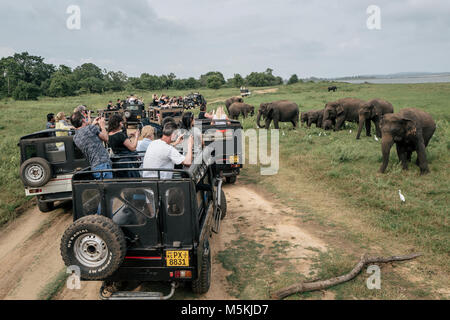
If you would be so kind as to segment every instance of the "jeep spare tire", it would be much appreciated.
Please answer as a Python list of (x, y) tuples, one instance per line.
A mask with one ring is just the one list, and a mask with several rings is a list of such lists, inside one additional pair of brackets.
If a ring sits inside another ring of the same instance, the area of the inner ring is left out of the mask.
[(67, 229), (62, 237), (60, 247), (61, 255), (66, 266), (77, 265), (80, 269), (80, 275), (82, 279), (91, 280), (101, 280), (113, 274), (120, 266), (124, 259), (126, 251), (126, 242), (125, 237), (120, 227), (109, 218), (99, 215), (91, 215), (80, 218), (76, 221)]
[(39, 187), (45, 185), (50, 179), (52, 175), (51, 167), (47, 160), (43, 158), (35, 157), (27, 160), (23, 162), (20, 168), (20, 177), (24, 184), (25, 185), (31, 187)]

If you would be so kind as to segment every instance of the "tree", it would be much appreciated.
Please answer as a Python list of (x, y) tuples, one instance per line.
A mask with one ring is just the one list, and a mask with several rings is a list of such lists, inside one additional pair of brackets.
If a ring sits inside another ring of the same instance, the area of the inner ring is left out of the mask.
[(195, 89), (199, 87), (200, 85), (199, 81), (192, 77), (189, 77), (186, 81), (185, 85), (187, 89)]
[(229, 80), (230, 83), (232, 87), (239, 88), (245, 84), (245, 81), (243, 77), (239, 74), (234, 74), (234, 77), (230, 79)]
[(12, 95), (15, 100), (37, 100), (37, 99), (41, 92), (40, 88), (35, 84), (34, 83), (30, 83), (20, 80), (13, 92)]
[(212, 75), (207, 78), (207, 87), (213, 89), (219, 89), (222, 85), (224, 83), (221, 78), (220, 76), (216, 75)]
[(47, 90), (47, 95), (54, 97), (63, 97), (70, 96), (74, 95), (78, 84), (74, 81), (73, 77), (69, 74), (64, 74), (64, 72), (58, 72), (51, 78), (49, 87)]
[(105, 77), (106, 87), (108, 90), (117, 91), (121, 91), (125, 89), (125, 85), (127, 81), (127, 75), (120, 71), (116, 72), (110, 71), (105, 73)]
[(287, 84), (289, 85), (291, 84), (298, 83), (299, 81), (298, 76), (295, 74), (293, 74), (289, 79)]
[(222, 85), (226, 83), (225, 79), (222, 73), (217, 71), (212, 71), (202, 75), (201, 74), (199, 81), (201, 86), (203, 87), (207, 86), (208, 80), (209, 78), (214, 76), (216, 79), (216, 80), (213, 81), (218, 81), (217, 79), (219, 79), (220, 83), (220, 85)]

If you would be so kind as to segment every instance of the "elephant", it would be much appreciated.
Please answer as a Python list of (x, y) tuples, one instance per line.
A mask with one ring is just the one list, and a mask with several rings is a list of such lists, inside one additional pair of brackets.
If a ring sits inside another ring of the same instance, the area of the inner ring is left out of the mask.
[[(273, 120), (275, 129), (279, 129), (278, 122), (292, 122), (294, 130), (296, 128), (299, 120), (299, 109), (298, 105), (294, 102), (287, 100), (281, 100), (268, 103), (261, 103), (258, 112), (257, 120), (256, 120), (258, 127), (269, 129), (271, 121)], [(261, 115), (265, 120), (265, 126), (261, 127), (260, 122)]]
[(237, 102), (236, 102), (229, 106), (229, 115), (231, 119), (233, 119), (237, 120), (238, 119), (240, 114), (242, 114), (245, 119), (250, 113), (250, 117), (254, 115), (254, 106), (243, 103)]
[(238, 96), (235, 96), (230, 98), (225, 101), (225, 105), (228, 112), (229, 114), (229, 108), (233, 103), (238, 102), (242, 103), (244, 102), (243, 98)]
[(308, 112), (301, 112), (300, 119), (301, 124), (309, 122), (308, 121)]
[(327, 103), (324, 110), (322, 125), (325, 130), (325, 123), (329, 123), (328, 120), (335, 121), (335, 126), (334, 130), (339, 131), (346, 120), (347, 121), (354, 122), (358, 123), (359, 119), (359, 110), (365, 102), (364, 100), (353, 98), (344, 98), (336, 101)]
[(388, 165), (389, 160), (390, 150), (394, 143), (396, 144), (397, 152), (400, 161), (404, 170), (408, 170), (408, 164), (411, 160), (412, 152), (417, 152), (417, 159), (416, 164), (419, 166), (421, 175), (429, 172), (425, 149), (434, 133), (436, 128), (436, 124), (432, 118), (428, 113), (418, 109), (412, 108), (401, 109), (398, 113), (392, 113), (384, 115), (381, 121), (382, 142), (381, 146), (383, 162), (379, 170), (380, 173), (384, 173)]
[(394, 112), (393, 107), (391, 103), (385, 100), (381, 99), (373, 99), (363, 104), (359, 111), (359, 126), (357, 135), (355, 139), (359, 139), (361, 134), (363, 125), (365, 124), (366, 130), (366, 135), (371, 137), (371, 121), (374, 123), (376, 131), (376, 136), (381, 138), (381, 132), (379, 123), (383, 115)]
[(332, 91), (335, 92), (336, 92), (337, 88), (336, 86), (332, 86), (328, 87), (328, 92)]
[(307, 112), (302, 112), (301, 115), (301, 122), (303, 123), (307, 122), (307, 127), (310, 128), (312, 123), (316, 123), (316, 127), (322, 127), (323, 112), (323, 108), (322, 110), (311, 110)]

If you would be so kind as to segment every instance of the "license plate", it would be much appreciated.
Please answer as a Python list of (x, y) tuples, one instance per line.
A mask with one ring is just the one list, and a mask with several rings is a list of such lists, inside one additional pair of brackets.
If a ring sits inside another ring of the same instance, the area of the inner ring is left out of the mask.
[(189, 266), (189, 252), (187, 251), (166, 251), (166, 265), (169, 266)]
[(233, 155), (235, 156), (230, 156), (230, 158), (229, 158), (231, 163), (238, 163), (239, 161), (239, 156), (237, 155)]

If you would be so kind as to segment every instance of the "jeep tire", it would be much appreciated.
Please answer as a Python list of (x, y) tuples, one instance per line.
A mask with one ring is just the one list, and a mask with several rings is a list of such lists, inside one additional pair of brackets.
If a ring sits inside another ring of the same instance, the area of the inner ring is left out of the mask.
[(124, 259), (126, 251), (126, 241), (123, 232), (118, 225), (108, 218), (100, 215), (88, 215), (77, 220), (66, 230), (62, 237), (60, 248), (61, 255), (66, 266), (77, 265), (80, 269), (80, 273), (81, 279), (92, 280), (101, 280), (113, 274), (119, 267)]
[(52, 171), (50, 165), (46, 159), (38, 157), (34, 157), (27, 160), (23, 162), (20, 168), (20, 177), (24, 184), (25, 185), (31, 187), (39, 187), (44, 185), (48, 183), (48, 182), (52, 176)]
[(237, 177), (235, 176), (229, 176), (231, 177), (226, 177), (226, 182), (230, 184), (234, 184), (236, 181)]
[(202, 254), (200, 270), (197, 279), (192, 281), (192, 291), (197, 294), (203, 294), (207, 293), (210, 287), (211, 281), (211, 252), (208, 240), (206, 240), (204, 246), (204, 251)]
[(53, 210), (54, 210), (54, 202), (52, 201), (45, 202), (47, 201), (42, 201), (38, 195), (37, 197), (37, 202), (39, 210), (44, 213), (49, 212)]
[(227, 206), (226, 197), (224, 192), (222, 188), (221, 191), (221, 198), (219, 206), (220, 206), (221, 212), (221, 220), (223, 220), (225, 218), (227, 210)]

